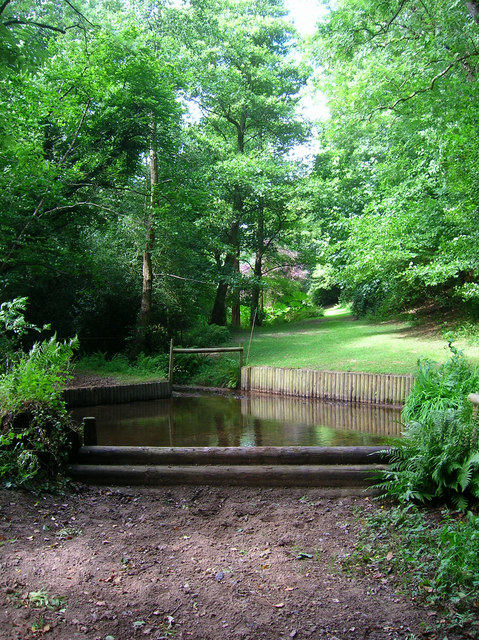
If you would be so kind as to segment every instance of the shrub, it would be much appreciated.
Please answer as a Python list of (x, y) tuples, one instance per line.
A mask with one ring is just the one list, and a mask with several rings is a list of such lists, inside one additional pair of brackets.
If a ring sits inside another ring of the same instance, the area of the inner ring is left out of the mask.
[(419, 361), (419, 371), (415, 385), (407, 400), (402, 414), (406, 427), (402, 438), (390, 452), (390, 468), (379, 473), (381, 481), (379, 485), (387, 494), (404, 502), (412, 500), (423, 502), (440, 500), (451, 504), (463, 511), (471, 501), (479, 499), (479, 421), (473, 417), (472, 404), (466, 399), (469, 393), (479, 388), (479, 374), (466, 360), (463, 355), (449, 343), (453, 356), (441, 366), (426, 360)]
[(210, 347), (220, 346), (228, 342), (230, 336), (230, 332), (228, 328), (214, 324), (207, 324), (206, 321), (201, 321), (191, 329), (184, 333), (182, 342), (185, 347), (205, 348)]
[(239, 387), (240, 381), (240, 370), (238, 358), (223, 356), (223, 357), (203, 359), (203, 362), (200, 368), (189, 382), (194, 384), (208, 386), (235, 389)]
[(467, 399), (469, 393), (479, 391), (479, 371), (468, 362), (461, 351), (457, 350), (450, 341), (449, 346), (452, 356), (444, 363), (440, 365), (427, 359), (420, 359), (418, 363), (418, 371), (415, 384), (407, 399), (401, 416), (405, 422), (417, 421), (424, 422), (432, 412), (453, 408), (466, 418), (470, 418), (472, 414), (472, 405)]
[(329, 265), (317, 265), (312, 275), (311, 283), (308, 294), (313, 304), (318, 307), (329, 306), (337, 304), (341, 293), (341, 289), (337, 283), (334, 274), (333, 268)]
[(76, 364), (76, 371), (93, 373), (98, 375), (114, 377), (127, 380), (135, 379), (136, 380), (158, 378), (163, 378), (167, 377), (168, 365), (168, 354), (162, 353), (155, 356), (148, 356), (141, 353), (135, 361), (130, 361), (126, 355), (120, 353), (116, 354), (112, 357), (108, 357), (105, 353), (98, 352), (93, 354), (83, 356)]
[(453, 505), (460, 510), (465, 510), (469, 504), (479, 498), (479, 432), (477, 419), (465, 418), (459, 411), (452, 409), (431, 412), (427, 420), (420, 422), (413, 422), (407, 426), (402, 440), (391, 451), (389, 469), (380, 472), (382, 481), (379, 485), (389, 496), (396, 497), (400, 502), (415, 501), (423, 502), (438, 501)]
[(39, 328), (27, 322), (24, 316), (27, 304), (27, 298), (17, 298), (12, 301), (5, 302), (0, 305), (0, 370), (4, 371), (8, 365), (9, 361), (14, 357), (21, 344), (21, 338), (31, 330), (40, 331)]
[(29, 353), (17, 352), (7, 371), (0, 378), (0, 477), (5, 487), (22, 487), (30, 489), (51, 488), (63, 482), (65, 470), (75, 435), (75, 429), (62, 399), (62, 389), (69, 376), (69, 368), (73, 352), (77, 345), (77, 339), (62, 343), (53, 338), (34, 344)]

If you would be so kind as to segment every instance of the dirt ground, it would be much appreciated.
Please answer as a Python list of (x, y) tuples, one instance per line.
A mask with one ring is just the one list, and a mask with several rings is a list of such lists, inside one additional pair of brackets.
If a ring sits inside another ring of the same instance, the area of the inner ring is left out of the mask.
[(22, 492), (0, 490), (0, 639), (11, 640), (42, 638), (54, 640), (129, 640), (138, 638), (200, 640), (365, 639), (442, 638), (426, 631), (436, 613), (425, 610), (395, 589), (395, 576), (370, 572), (361, 576), (342, 569), (341, 560), (353, 551), (362, 511), (380, 509), (380, 504), (364, 496), (339, 496), (320, 489), (263, 489), (230, 487), (94, 488), (80, 487), (76, 493), (59, 496), (36, 497)]

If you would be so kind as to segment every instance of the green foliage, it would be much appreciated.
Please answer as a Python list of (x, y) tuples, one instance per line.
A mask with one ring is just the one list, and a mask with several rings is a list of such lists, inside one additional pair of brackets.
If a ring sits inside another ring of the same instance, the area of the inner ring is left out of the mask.
[(461, 353), (450, 344), (453, 356), (440, 367), (424, 360), (419, 361), (419, 371), (416, 383), (406, 402), (403, 412), (406, 427), (402, 438), (392, 450), (389, 469), (380, 472), (381, 481), (379, 487), (402, 502), (413, 501), (427, 502), (432, 501), (442, 501), (464, 511), (470, 503), (479, 500), (479, 420), (472, 415), (472, 405), (467, 399), (468, 394), (479, 389), (479, 372), (469, 364)]
[(302, 294), (290, 299), (286, 302), (280, 301), (276, 302), (273, 308), (265, 308), (263, 325), (269, 325), (285, 323), (297, 322), (311, 318), (318, 318), (325, 314), (322, 309), (309, 301), (307, 294)]
[(196, 348), (221, 346), (228, 342), (230, 335), (229, 328), (213, 324), (208, 324), (205, 320), (201, 320), (194, 325), (194, 327), (185, 332), (184, 331), (182, 342), (185, 347), (196, 347)]
[(280, 275), (273, 278), (272, 277), (265, 279), (266, 283), (263, 324), (270, 325), (287, 322), (293, 322), (315, 317), (319, 317), (323, 315), (323, 310), (311, 301), (311, 297), (303, 291), (303, 283), (299, 280)]
[(15, 352), (20, 346), (21, 338), (31, 330), (40, 331), (40, 329), (26, 321), (24, 314), (26, 309), (28, 300), (25, 296), (24, 297), (5, 302), (0, 305), (0, 370), (8, 365), (8, 361), (13, 357)]
[(419, 360), (415, 384), (407, 399), (401, 416), (405, 422), (425, 422), (432, 412), (453, 408), (467, 420), (472, 416), (472, 405), (467, 399), (468, 394), (478, 392), (479, 388), (479, 370), (470, 364), (462, 352), (449, 341), (449, 347), (453, 355), (446, 362), (440, 365), (425, 358)]
[(177, 384), (190, 384), (193, 378), (202, 368), (207, 357), (199, 354), (179, 354), (175, 357), (173, 371), (173, 382)]
[(324, 126), (321, 152), (314, 168), (311, 189), (312, 216), (325, 241), (323, 259), (334, 266), (346, 300), (353, 302), (355, 313), (385, 314), (419, 307), (427, 301), (477, 317), (479, 268), (477, 253), (478, 231), (477, 186), (479, 145), (472, 133), (477, 113), (477, 50), (469, 44), (477, 38), (479, 24), (471, 16), (466, 2), (436, 0), (415, 5), (368, 0), (339, 0), (319, 27), (312, 51), (322, 70), (321, 88), (327, 92), (332, 117)]
[(479, 421), (466, 418), (458, 411), (451, 408), (431, 412), (427, 419), (420, 422), (413, 422), (407, 425), (403, 437), (391, 451), (389, 468), (378, 473), (381, 479), (378, 487), (401, 502), (416, 501), (424, 503), (434, 501), (453, 505), (460, 510), (465, 510), (471, 502), (476, 502), (479, 498)]
[(440, 521), (411, 505), (382, 509), (362, 519), (359, 539), (354, 555), (347, 561), (374, 573), (393, 574), (407, 593), (415, 599), (436, 607), (441, 606), (445, 609), (441, 617), (445, 618), (441, 623), (441, 638), (447, 628), (453, 631), (455, 625), (463, 627), (469, 637), (468, 625), (477, 620), (478, 607), (477, 594), (479, 586), (479, 516), (468, 512), (466, 516), (458, 517), (444, 510)]
[[(78, 343), (77, 338), (61, 343), (54, 336), (47, 340), (34, 343), (27, 354), (10, 344), (10, 357), (6, 369), (0, 376), (0, 478), (6, 487), (16, 486), (33, 489), (50, 487), (62, 482), (66, 464), (71, 450), (75, 431), (62, 397), (63, 386), (69, 377), (70, 362)], [(1, 305), (0, 318), (4, 327), (3, 334), (8, 331), (20, 336), (33, 327), (25, 321), (23, 313), (26, 307), (26, 298)]]
[(331, 265), (321, 266), (323, 265), (317, 265), (313, 272), (310, 287), (308, 293), (312, 303), (318, 307), (331, 306), (337, 304), (340, 296), (341, 291), (336, 282), (334, 272)]
[(33, 403), (39, 403), (48, 405), (55, 409), (61, 409), (62, 405), (61, 395), (63, 385), (70, 376), (69, 371), (70, 362), (74, 352), (78, 345), (78, 339), (73, 339), (68, 342), (58, 342), (55, 335), (48, 340), (34, 344), (28, 353), (20, 352), (9, 368), (0, 378), (0, 402), (3, 412), (14, 412), (23, 406)]
[(30, 489), (52, 488), (64, 482), (64, 475), (74, 438), (75, 429), (62, 399), (62, 387), (69, 375), (69, 364), (78, 341), (72, 340), (67, 343), (59, 343), (55, 337), (33, 345), (28, 353), (20, 352), (4, 374), (0, 376), (0, 477), (5, 487), (20, 487)]
[(168, 366), (168, 355), (164, 353), (150, 356), (141, 353), (136, 360), (132, 362), (125, 354), (116, 354), (110, 358), (106, 353), (97, 352), (93, 354), (85, 355), (75, 363), (75, 370), (80, 373), (92, 373), (97, 375), (114, 377), (124, 381), (133, 380), (143, 380), (163, 378), (167, 378)]
[(188, 384), (233, 389), (237, 389), (240, 385), (240, 370), (238, 357), (235, 358), (224, 356), (217, 357), (203, 358), (200, 366), (188, 381)]
[(476, 322), (467, 321), (462, 323), (452, 331), (455, 340), (464, 340), (466, 343), (474, 345), (479, 345), (479, 324)]

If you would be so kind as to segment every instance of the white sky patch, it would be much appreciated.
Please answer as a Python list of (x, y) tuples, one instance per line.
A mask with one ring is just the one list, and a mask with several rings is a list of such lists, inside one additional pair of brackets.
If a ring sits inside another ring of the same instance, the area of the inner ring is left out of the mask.
[(320, 0), (285, 0), (285, 7), (289, 10), (292, 21), (294, 25), (301, 35), (305, 36), (313, 34), (316, 28), (317, 21), (328, 14), (328, 7)]
[[(285, 6), (289, 13), (289, 18), (301, 36), (307, 38), (315, 33), (318, 21), (325, 18), (330, 10), (325, 0), (285, 0)], [(313, 123), (324, 121), (330, 118), (330, 112), (328, 108), (326, 96), (313, 88), (313, 82), (309, 81), (307, 87), (303, 88), (299, 110), (299, 114)], [(313, 126), (313, 135), (307, 144), (297, 145), (293, 148), (288, 157), (295, 160), (301, 160), (307, 164), (311, 164), (320, 149), (317, 126)]]

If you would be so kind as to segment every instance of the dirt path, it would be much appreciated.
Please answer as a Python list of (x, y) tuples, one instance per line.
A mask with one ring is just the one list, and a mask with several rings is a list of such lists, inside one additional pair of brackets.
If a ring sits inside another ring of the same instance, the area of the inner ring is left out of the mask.
[(364, 497), (335, 497), (320, 489), (267, 489), (188, 487), (150, 489), (124, 488), (107, 489), (85, 488), (73, 495), (39, 498), (19, 492), (0, 490), (0, 639), (11, 640), (43, 638), (54, 640), (127, 640), (139, 638), (199, 640), (366, 639), (377, 640), (435, 636), (421, 634), (430, 621), (429, 613), (395, 592), (393, 577), (376, 574), (360, 577), (341, 569), (341, 559), (353, 552), (356, 530), (362, 525), (359, 510), (372, 511), (381, 507)]

